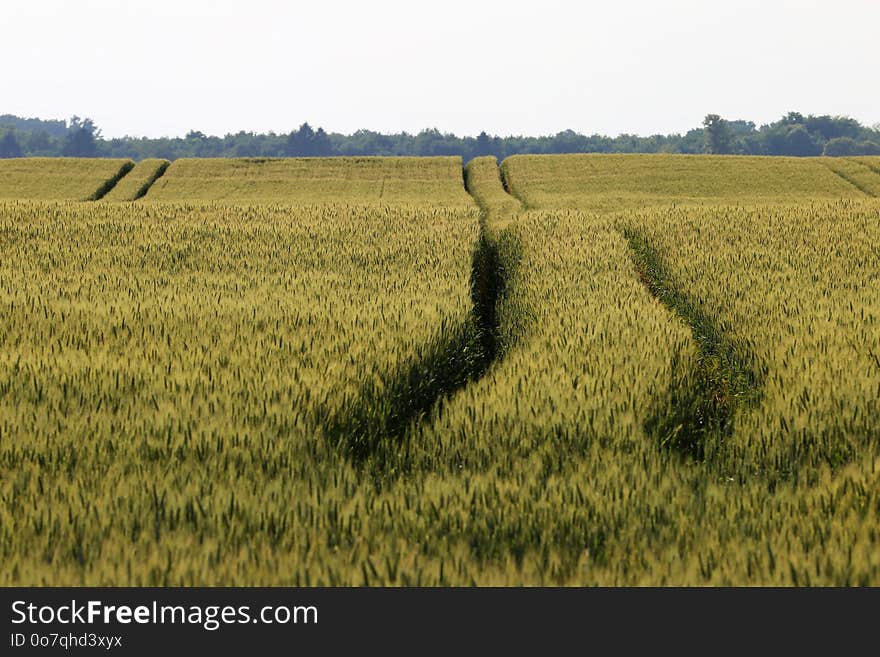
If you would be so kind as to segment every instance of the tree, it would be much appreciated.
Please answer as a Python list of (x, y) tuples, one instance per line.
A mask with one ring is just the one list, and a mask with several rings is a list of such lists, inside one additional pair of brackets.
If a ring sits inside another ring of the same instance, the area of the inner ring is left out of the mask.
[(816, 116), (810, 115), (805, 120), (804, 125), (811, 134), (816, 135), (826, 141), (837, 138), (846, 137), (857, 139), (862, 132), (862, 126), (854, 119), (843, 117), (834, 117), (827, 115)]
[(81, 120), (78, 116), (73, 116), (70, 121), (68, 132), (62, 150), (62, 155), (74, 157), (97, 157), (97, 141), (101, 136), (100, 132), (97, 128), (92, 120), (87, 118)]
[(18, 133), (20, 140), (26, 133), (45, 132), (53, 137), (62, 138), (67, 134), (67, 123), (63, 120), (44, 120), (36, 118), (24, 118), (8, 114), (0, 115), (0, 126), (8, 127), (14, 130)]
[(482, 131), (476, 139), (474, 155), (477, 156), (486, 156), (491, 155), (491, 139), (485, 131)]
[(308, 157), (314, 155), (315, 141), (315, 133), (311, 126), (306, 122), (296, 131), (291, 132), (287, 142), (286, 155), (293, 157)]
[(457, 139), (452, 135), (445, 135), (435, 128), (423, 130), (414, 137), (413, 148), (413, 154), (420, 156), (431, 156), (454, 155), (461, 153), (461, 146)]
[(710, 114), (705, 117), (703, 124), (705, 136), (705, 152), (713, 154), (727, 154), (733, 152), (733, 135), (728, 122), (723, 119), (717, 114)]
[(332, 155), (332, 144), (329, 136), (320, 126), (314, 135), (312, 150), (314, 156), (327, 156)]
[(284, 151), (286, 156), (295, 157), (316, 157), (333, 155), (333, 144), (329, 135), (320, 126), (316, 132), (306, 121), (298, 130), (290, 132)]
[(0, 141), (0, 159), (17, 158), (23, 157), (23, 152), (13, 132), (11, 130), (6, 132)]
[(44, 131), (37, 131), (39, 132), (20, 133), (19, 138), (23, 146), (23, 150), (32, 156), (60, 156), (61, 142), (52, 138), (48, 132)]
[[(756, 127), (754, 122), (743, 120), (726, 120), (715, 114), (709, 114), (701, 125), (682, 134), (644, 136), (625, 134), (612, 137), (597, 134), (587, 135), (568, 130), (540, 137), (521, 136), (491, 137), (486, 130), (476, 136), (463, 138), (431, 128), (415, 134), (404, 132), (385, 134), (362, 129), (348, 135), (327, 133), (306, 123), (289, 133), (259, 134), (241, 131), (220, 137), (192, 130), (184, 136), (154, 139), (129, 137), (104, 139), (91, 120), (74, 117), (68, 122), (25, 119), (11, 115), (0, 115), (0, 137), (7, 157), (19, 153), (11, 141), (16, 141), (24, 155), (54, 157), (61, 155), (143, 158), (224, 157), (327, 156), (332, 155), (369, 156), (458, 155), (466, 160), (478, 156), (490, 155), (502, 160), (509, 155), (574, 152), (621, 153), (726, 153), (758, 155), (880, 154), (880, 124), (869, 127), (845, 116), (818, 115), (789, 112), (774, 122)], [(13, 137), (3, 137), (8, 129)]]
[(800, 112), (791, 111), (782, 119), (782, 123), (790, 125), (800, 125), (805, 123), (805, 118)]
[(706, 138), (704, 129), (695, 128), (690, 130), (684, 135), (679, 138), (678, 143), (678, 147), (671, 152), (677, 152), (689, 154), (698, 154), (705, 151), (705, 144)]
[(786, 138), (785, 154), (802, 157), (820, 155), (822, 151), (822, 147), (818, 142), (808, 131), (804, 125), (799, 124), (789, 128)]
[(834, 157), (849, 156), (858, 154), (858, 143), (854, 139), (847, 137), (831, 138), (825, 145), (822, 155)]

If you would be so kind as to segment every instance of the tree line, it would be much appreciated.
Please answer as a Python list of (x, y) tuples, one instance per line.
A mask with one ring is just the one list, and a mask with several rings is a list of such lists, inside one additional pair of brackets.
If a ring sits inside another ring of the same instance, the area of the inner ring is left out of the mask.
[(474, 137), (460, 137), (431, 128), (415, 134), (406, 133), (384, 134), (363, 129), (349, 135), (330, 133), (305, 123), (289, 133), (268, 133), (240, 132), (219, 137), (192, 130), (185, 137), (167, 138), (129, 137), (106, 139), (91, 119), (74, 116), (68, 121), (27, 119), (11, 115), (0, 115), (0, 158), (39, 156), (118, 157), (140, 160), (145, 158), (224, 157), (420, 156), (459, 155), (466, 161), (476, 156), (493, 155), (499, 159), (516, 154), (591, 153), (685, 153), (808, 156), (880, 155), (880, 124), (868, 128), (852, 118), (826, 115), (816, 116), (790, 112), (778, 121), (758, 127), (751, 121), (725, 119), (716, 114), (707, 115), (702, 125), (682, 134), (642, 136), (625, 134), (614, 137), (581, 134), (570, 130), (547, 136), (489, 136), (485, 131)]

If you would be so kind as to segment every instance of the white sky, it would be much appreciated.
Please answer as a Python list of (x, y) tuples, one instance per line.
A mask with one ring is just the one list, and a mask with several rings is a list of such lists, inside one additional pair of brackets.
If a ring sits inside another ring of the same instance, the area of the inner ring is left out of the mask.
[(682, 132), (699, 124), (708, 112), (767, 123), (790, 111), (849, 115), (871, 126), (880, 120), (880, 0), (751, 0), (715, 2), (688, 0), (608, 0), (596, 2), (466, 0), (399, 1), (389, 0), (282, 2), (266, 0), (2, 0), (0, 34), (0, 112), (45, 118), (91, 117), (106, 136), (181, 136), (191, 129), (220, 135), (241, 130), (287, 132), (304, 122), (346, 134), (363, 127), (384, 132), (415, 131), (431, 127), (458, 134), (550, 134), (569, 128), (587, 134)]

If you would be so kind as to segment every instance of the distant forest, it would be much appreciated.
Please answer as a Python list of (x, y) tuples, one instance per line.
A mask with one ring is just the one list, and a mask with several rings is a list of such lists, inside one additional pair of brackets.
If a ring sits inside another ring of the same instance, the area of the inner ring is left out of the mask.
[(554, 135), (537, 137), (516, 136), (498, 137), (482, 132), (478, 137), (460, 137), (431, 129), (416, 133), (383, 134), (362, 129), (350, 135), (325, 132), (306, 123), (287, 134), (240, 132), (219, 137), (192, 130), (184, 137), (154, 139), (138, 137), (105, 139), (94, 121), (74, 116), (68, 121), (0, 115), (0, 158), (36, 156), (121, 157), (139, 160), (146, 158), (220, 157), (391, 156), (461, 155), (465, 161), (477, 156), (493, 155), (500, 159), (513, 154), (595, 153), (696, 153), (764, 155), (814, 156), (880, 155), (880, 124), (868, 128), (852, 118), (825, 115), (817, 116), (791, 112), (778, 121), (758, 127), (753, 121), (727, 120), (715, 114), (707, 115), (702, 125), (682, 134), (642, 136), (625, 134), (615, 137), (581, 134), (568, 130)]

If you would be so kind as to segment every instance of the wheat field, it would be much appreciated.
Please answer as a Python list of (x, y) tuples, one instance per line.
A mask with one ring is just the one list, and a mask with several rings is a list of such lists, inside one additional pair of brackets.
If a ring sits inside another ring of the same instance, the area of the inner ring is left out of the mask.
[[(345, 158), (269, 160), (177, 160), (140, 163), (96, 204), (78, 176), (104, 175), (122, 163), (89, 163), (64, 186), (58, 162), (18, 162), (0, 182), (19, 198), (0, 201), (0, 579), (3, 585), (877, 585), (880, 581), (880, 300), (879, 159), (573, 155), (474, 159), (463, 168), (459, 158)], [(63, 187), (68, 201), (45, 201)]]

